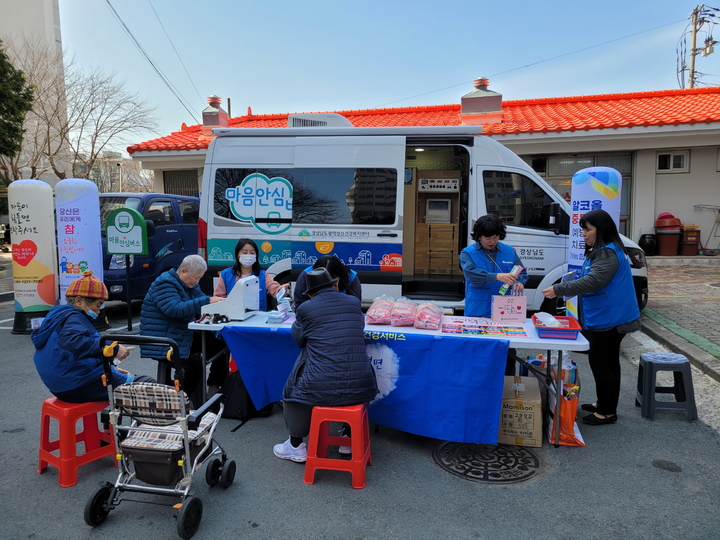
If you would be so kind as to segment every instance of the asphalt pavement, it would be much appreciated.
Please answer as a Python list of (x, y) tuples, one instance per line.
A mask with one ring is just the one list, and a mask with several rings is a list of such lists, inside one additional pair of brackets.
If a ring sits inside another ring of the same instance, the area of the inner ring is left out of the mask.
[[(718, 539), (720, 522), (720, 387), (718, 369), (720, 276), (719, 257), (682, 259), (682, 266), (665, 266), (669, 261), (650, 258), (650, 300), (644, 314), (644, 329), (624, 339), (622, 365), (623, 383), (617, 423), (609, 426), (579, 426), (587, 446), (555, 448), (547, 443), (532, 450), (540, 462), (537, 474), (528, 481), (502, 485), (471, 482), (445, 472), (433, 461), (433, 450), (442, 442), (382, 427), (372, 433), (373, 466), (368, 468), (366, 489), (353, 490), (347, 472), (318, 471), (315, 485), (303, 484), (303, 466), (274, 458), (271, 446), (287, 438), (281, 412), (251, 420), (237, 431), (238, 421), (222, 419), (216, 435), (238, 467), (235, 483), (227, 490), (206, 486), (203, 470), (192, 484), (204, 507), (202, 524), (195, 538), (239, 537), (261, 539), (466, 539), (525, 539), (579, 537), (587, 539)], [(4, 371), (0, 381), (0, 456), (0, 513), (3, 517), (0, 539), (176, 538), (174, 511), (166, 506), (124, 502), (95, 530), (82, 521), (85, 502), (100, 481), (115, 481), (116, 470), (110, 457), (80, 467), (78, 485), (60, 489), (56, 470), (51, 466), (42, 474), (37, 473), (40, 403), (50, 395), (39, 380), (32, 362), (33, 348), (28, 335), (12, 335), (14, 303), (0, 295), (0, 356)], [(685, 353), (693, 362), (693, 379), (700, 421), (691, 423), (681, 411), (657, 411), (654, 421), (643, 420), (634, 402), (638, 359), (641, 352), (669, 350)], [(575, 354), (582, 380), (581, 402), (593, 401), (594, 390), (586, 355)], [(106, 308), (113, 331), (127, 326), (125, 304), (111, 301)], [(135, 351), (122, 365), (133, 372), (153, 374), (155, 367)], [(132, 312), (136, 327), (141, 303), (135, 301)]]

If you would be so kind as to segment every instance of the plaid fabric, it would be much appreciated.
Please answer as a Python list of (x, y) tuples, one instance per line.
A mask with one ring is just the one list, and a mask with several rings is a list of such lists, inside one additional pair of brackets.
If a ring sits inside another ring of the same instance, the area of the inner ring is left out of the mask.
[(161, 426), (169, 426), (177, 422), (177, 418), (181, 413), (181, 398), (185, 401), (185, 411), (190, 412), (190, 404), (187, 395), (182, 391), (178, 393), (173, 387), (155, 383), (134, 383), (127, 385), (121, 385), (114, 389), (113, 397), (115, 406), (119, 407), (123, 414), (131, 417), (140, 423)]
[[(167, 426), (151, 431), (146, 431), (130, 430), (128, 436), (121, 444), (121, 448), (135, 448), (168, 451), (173, 451), (182, 450), (184, 443), (182, 427), (177, 423), (173, 425)], [(211, 427), (217, 419), (217, 415), (213, 413), (208, 413), (202, 417), (200, 425), (197, 430), (188, 430), (188, 436), (191, 443), (201, 438)]]

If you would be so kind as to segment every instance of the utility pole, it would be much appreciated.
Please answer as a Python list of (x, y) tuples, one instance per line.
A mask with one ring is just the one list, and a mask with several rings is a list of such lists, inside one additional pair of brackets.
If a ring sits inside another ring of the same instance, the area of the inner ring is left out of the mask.
[(695, 67), (696, 45), (696, 41), (698, 26), (698, 14), (702, 6), (696, 6), (692, 13), (691, 18), (692, 29), (691, 34), (690, 62), (689, 65), (689, 78), (688, 85), (690, 89), (694, 88), (695, 82)]

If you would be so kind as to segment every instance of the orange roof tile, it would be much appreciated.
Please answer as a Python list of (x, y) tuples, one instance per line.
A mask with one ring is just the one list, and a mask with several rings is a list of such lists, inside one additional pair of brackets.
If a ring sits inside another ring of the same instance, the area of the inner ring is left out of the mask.
[[(502, 122), (483, 125), (483, 135), (502, 135), (528, 133), (567, 132), (588, 130), (720, 122), (720, 87), (703, 87), (705, 88), (661, 91), (504, 101)], [(460, 104), (445, 105), (337, 111), (357, 127), (430, 126), (461, 126)], [(203, 136), (202, 125), (188, 126), (183, 125), (182, 130), (163, 137), (133, 145), (127, 148), (127, 152), (198, 150), (207, 148), (212, 137)], [(229, 127), (255, 128), (286, 127), (288, 114), (248, 115), (229, 119)]]

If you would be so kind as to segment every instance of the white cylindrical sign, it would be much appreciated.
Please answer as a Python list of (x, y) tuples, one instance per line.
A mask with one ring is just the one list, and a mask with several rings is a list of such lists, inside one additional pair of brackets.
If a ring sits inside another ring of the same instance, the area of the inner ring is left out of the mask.
[(10, 231), (11, 235), (15, 306), (16, 313), (28, 313), (47, 312), (57, 301), (56, 249), (53, 210), (53, 192), (49, 184), (38, 180), (16, 180), (9, 185), (8, 192)]

